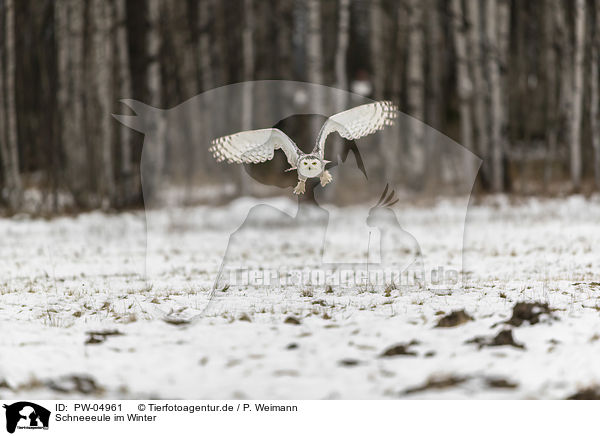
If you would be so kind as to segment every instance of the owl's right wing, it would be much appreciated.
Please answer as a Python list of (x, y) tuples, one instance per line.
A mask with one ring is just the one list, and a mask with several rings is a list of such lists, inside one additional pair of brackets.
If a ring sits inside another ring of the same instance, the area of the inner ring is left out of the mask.
[(289, 164), (294, 168), (296, 167), (298, 158), (300, 151), (296, 144), (284, 133), (280, 130), (275, 128), (245, 131), (222, 137), (216, 139), (211, 142), (212, 146), (209, 149), (217, 161), (221, 162), (225, 160), (230, 163), (259, 163), (264, 162), (273, 158), (275, 150), (282, 149), (286, 156)]
[(376, 132), (384, 128), (393, 124), (397, 114), (398, 109), (391, 101), (380, 101), (378, 102), (361, 105), (333, 115), (329, 117), (322, 127), (317, 138), (316, 145), (312, 152), (314, 154), (318, 154), (322, 159), (324, 156), (325, 143), (328, 136), (332, 133), (337, 132), (343, 138), (350, 140), (358, 139)]

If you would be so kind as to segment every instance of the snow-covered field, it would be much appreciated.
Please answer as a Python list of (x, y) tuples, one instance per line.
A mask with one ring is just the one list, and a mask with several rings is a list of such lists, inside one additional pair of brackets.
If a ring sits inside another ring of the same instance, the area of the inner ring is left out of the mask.
[[(432, 207), (401, 207), (428, 262), (454, 268), (462, 258), (463, 288), (447, 290), (432, 288), (328, 288), (324, 286), (243, 286), (210, 291), (223, 254), (218, 248), (230, 218), (248, 211), (238, 203), (220, 207), (198, 207), (185, 212), (197, 225), (179, 227), (168, 213), (156, 216), (148, 244), (153, 283), (145, 281), (146, 217), (143, 212), (108, 215), (97, 213), (46, 220), (21, 217), (0, 220), (0, 398), (98, 397), (107, 398), (391, 399), (396, 398), (565, 398), (600, 383), (600, 199), (581, 198), (509, 200), (505, 197), (491, 197), (470, 206), (464, 237), (464, 254), (454, 230), (462, 225), (461, 207), (448, 199)], [(311, 234), (311, 221), (294, 229), (270, 221), (259, 233), (261, 241), (249, 242), (230, 258), (276, 268), (292, 257), (282, 254)], [(351, 235), (354, 229), (340, 220), (335, 232)], [(301, 252), (294, 252), (295, 262), (308, 263)], [(347, 209), (343, 216), (352, 217), (356, 209)], [(203, 223), (223, 222), (223, 228)]]

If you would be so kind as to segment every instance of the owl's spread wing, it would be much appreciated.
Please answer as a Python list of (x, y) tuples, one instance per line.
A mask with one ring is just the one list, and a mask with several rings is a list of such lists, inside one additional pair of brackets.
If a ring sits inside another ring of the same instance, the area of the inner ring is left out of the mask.
[(259, 163), (264, 162), (273, 158), (275, 150), (282, 149), (284, 152), (290, 165), (295, 169), (300, 151), (295, 143), (284, 133), (278, 129), (273, 128), (269, 129), (265, 129), (246, 131), (218, 138), (212, 141), (212, 145), (209, 149), (218, 162), (225, 160), (230, 163)]
[(345, 139), (352, 140), (366, 136), (393, 124), (394, 120), (397, 116), (397, 108), (391, 101), (383, 101), (374, 103), (362, 105), (336, 114), (328, 118), (322, 127), (318, 136), (315, 148), (313, 149), (312, 154), (318, 154), (323, 160), (326, 140), (330, 133), (337, 132)]

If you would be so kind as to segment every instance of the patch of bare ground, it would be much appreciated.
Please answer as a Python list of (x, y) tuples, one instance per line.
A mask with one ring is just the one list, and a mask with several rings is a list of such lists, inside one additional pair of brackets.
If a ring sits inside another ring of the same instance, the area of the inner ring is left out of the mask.
[(545, 320), (554, 320), (559, 319), (551, 314), (557, 309), (550, 308), (547, 303), (535, 302), (517, 302), (513, 308), (512, 317), (504, 323), (518, 327), (527, 321), (531, 326)]
[(502, 377), (488, 377), (484, 379), (484, 381), (487, 387), (497, 389), (515, 389), (518, 387), (518, 383), (514, 382)]
[(582, 389), (566, 398), (568, 400), (600, 400), (600, 386), (593, 386)]
[(516, 348), (523, 349), (525, 348), (524, 344), (518, 343), (513, 338), (512, 330), (506, 329), (501, 331), (494, 337), (489, 337), (479, 336), (469, 340), (465, 342), (469, 344), (474, 344), (478, 345), (480, 349), (484, 347), (512, 346)]
[(101, 344), (105, 342), (108, 337), (115, 336), (120, 336), (124, 334), (117, 330), (103, 330), (101, 331), (90, 331), (85, 334), (89, 335), (88, 339), (85, 342), (86, 345)]
[(458, 326), (466, 323), (475, 319), (472, 317), (463, 310), (458, 310), (452, 312), (444, 317), (440, 318), (436, 326), (436, 327), (441, 328), (445, 328)]
[(86, 375), (68, 375), (55, 380), (50, 380), (46, 383), (46, 387), (56, 392), (67, 394), (75, 394), (77, 393), (85, 395), (101, 395), (105, 389), (98, 385), (94, 378)]
[(381, 353), (379, 357), (385, 358), (389, 357), (402, 356), (415, 356), (417, 355), (416, 351), (410, 350), (410, 347), (420, 344), (417, 340), (412, 340), (411, 342), (403, 344), (397, 344), (390, 347)]
[(406, 395), (423, 392), (431, 390), (443, 390), (460, 385), (469, 380), (469, 376), (447, 375), (443, 375), (441, 376), (432, 376), (422, 385), (407, 389), (402, 392), (402, 394)]

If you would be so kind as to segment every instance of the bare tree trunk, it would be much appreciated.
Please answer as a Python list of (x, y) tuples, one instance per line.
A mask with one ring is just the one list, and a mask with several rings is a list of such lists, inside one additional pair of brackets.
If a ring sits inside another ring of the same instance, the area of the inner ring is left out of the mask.
[(426, 179), (431, 187), (435, 186), (439, 181), (441, 169), (439, 152), (436, 148), (436, 130), (442, 130), (441, 116), (444, 105), (442, 88), (443, 72), (443, 31), (439, 4), (437, 0), (426, 0), (425, 54), (426, 58), (425, 119), (428, 125), (434, 129), (426, 127), (424, 137), (424, 147), (426, 151)]
[(161, 94), (162, 89), (161, 78), (161, 72), (159, 59), (161, 46), (160, 22), (162, 10), (162, 0), (148, 0), (148, 15), (149, 26), (147, 38), (147, 49), (149, 60), (147, 71), (147, 85), (149, 93), (151, 105), (155, 107), (160, 106), (162, 101)]
[(469, 42), (468, 46), (471, 54), (471, 68), (473, 80), (473, 112), (477, 136), (476, 139), (476, 150), (482, 159), (482, 171), (484, 176), (484, 180), (488, 181), (490, 176), (489, 161), (489, 147), (487, 111), (486, 99), (487, 91), (483, 72), (484, 60), (482, 54), (482, 33), (480, 1), (467, 1), (466, 4), (469, 33), (468, 31)]
[(590, 125), (591, 137), (594, 155), (594, 176), (596, 189), (600, 189), (600, 123), (598, 119), (598, 106), (600, 103), (598, 92), (599, 71), (600, 53), (600, 1), (595, 1), (595, 18), (594, 22), (592, 48), (591, 52), (590, 73)]
[(385, 87), (385, 58), (383, 54), (383, 26), (384, 18), (381, 4), (381, 0), (372, 0), (370, 11), (370, 48), (372, 75), (373, 95), (374, 99), (379, 100), (383, 98)]
[[(339, 89), (348, 90), (348, 82), (346, 66), (347, 54), (349, 39), (350, 11), (349, 12), (350, 0), (339, 0), (338, 13), (339, 11), (337, 35), (337, 45), (335, 57), (335, 67), (336, 85)], [(343, 110), (345, 106), (345, 94), (341, 93), (337, 95), (341, 96), (336, 105), (336, 110)]]
[[(372, 74), (371, 80), (373, 89), (372, 98), (376, 100), (383, 100), (386, 86), (386, 57), (384, 51), (384, 35), (386, 32), (387, 24), (382, 7), (381, 0), (372, 0), (370, 4), (370, 59)], [(397, 160), (393, 159), (393, 155), (397, 152), (398, 143), (394, 147), (389, 144), (383, 144), (378, 134), (372, 138), (374, 149), (378, 151), (375, 155), (377, 160), (376, 165), (378, 169), (377, 173), (387, 181), (392, 182), (393, 178), (397, 173), (396, 168)]]
[[(323, 57), (322, 48), (321, 5), (318, 0), (307, 0), (308, 10), (308, 23), (307, 46), (307, 76), (310, 83), (317, 85), (324, 85), (323, 70)], [(311, 101), (311, 109), (313, 113), (317, 114), (325, 112), (323, 94), (320, 86), (314, 86), (312, 95), (309, 97)], [(312, 126), (313, 134), (315, 137), (322, 123), (316, 118)]]
[(424, 162), (424, 128), (425, 110), (424, 106), (425, 98), (424, 78), (425, 74), (424, 65), (424, 23), (423, 2), (419, 0), (410, 0), (408, 7), (408, 44), (407, 75), (407, 110), (410, 115), (420, 121), (411, 120), (408, 127), (408, 148), (409, 164), (406, 169), (411, 183), (415, 188), (421, 188), (424, 181), (421, 172)]
[(472, 85), (469, 72), (467, 52), (465, 21), (464, 12), (462, 8), (461, 0), (452, 0), (451, 6), (452, 10), (452, 30), (456, 55), (456, 70), (458, 91), (459, 103), (461, 139), (462, 145), (472, 151), (473, 142), (472, 119), (471, 109)]
[(575, 18), (575, 30), (573, 76), (573, 104), (570, 121), (569, 137), (571, 178), (574, 190), (579, 190), (581, 185), (582, 170), (581, 141), (581, 127), (583, 96), (583, 76), (585, 21), (585, 0), (576, 0), (574, 12)]
[(15, 23), (14, 19), (15, 11), (14, 0), (5, 0), (5, 25), (4, 32), (5, 38), (4, 45), (6, 56), (6, 70), (3, 78), (1, 69), (2, 65), (0, 61), (0, 87), (4, 86), (5, 94), (0, 91), (0, 106), (4, 106), (0, 111), (0, 117), (5, 117), (6, 121), (0, 122), (0, 138), (4, 178), (4, 184), (8, 192), (8, 204), (14, 212), (22, 205), (23, 191), (19, 169), (18, 143), (16, 117), (15, 88)]
[[(391, 87), (391, 93), (399, 102), (403, 102), (404, 98), (403, 94), (407, 80), (407, 55), (409, 43), (408, 42), (409, 37), (408, 26), (408, 7), (405, 2), (398, 2), (396, 9), (395, 26), (396, 30), (395, 47), (391, 54), (384, 50), (384, 56), (383, 65), (386, 65), (385, 61), (390, 55), (394, 60), (394, 72)], [(384, 69), (383, 78), (388, 74)]]
[(428, 0), (426, 4), (427, 8), (426, 25), (426, 58), (428, 66), (426, 102), (425, 107), (426, 118), (427, 124), (434, 128), (439, 130), (441, 126), (440, 116), (442, 104), (442, 93), (441, 89), (442, 71), (441, 65), (443, 61), (441, 58), (442, 52), (442, 24), (440, 20), (440, 13), (437, 0)]
[(61, 146), (65, 156), (66, 169), (65, 174), (66, 183), (74, 199), (76, 205), (87, 207), (89, 199), (89, 175), (87, 169), (87, 140), (84, 134), (83, 78), (84, 70), (84, 19), (85, 7), (84, 3), (76, 0), (57, 0), (55, 4), (55, 16), (57, 32), (58, 72), (58, 100), (60, 116)]
[(556, 0), (554, 11), (559, 52), (558, 56), (559, 60), (559, 84), (560, 82), (558, 107), (559, 109), (559, 124), (562, 131), (567, 133), (561, 134), (561, 145), (565, 146), (569, 146), (570, 142), (570, 124), (573, 108), (573, 68), (572, 47), (570, 43), (570, 34), (568, 25), (566, 8), (562, 0)]
[[(115, 0), (115, 6), (116, 40), (116, 55), (118, 63), (117, 69), (118, 81), (117, 86), (118, 98), (131, 98), (132, 92), (126, 21), (127, 17), (126, 4), (126, 0)], [(124, 126), (120, 126), (119, 131), (120, 159), (120, 200), (121, 204), (127, 204), (131, 201), (136, 192), (132, 167), (132, 153), (131, 130)]]
[(488, 59), (488, 70), (491, 94), (491, 133), (490, 137), (491, 153), (492, 189), (496, 192), (502, 191), (504, 184), (504, 141), (503, 132), (505, 120), (501, 72), (505, 58), (507, 32), (508, 16), (507, 5), (504, 0), (487, 0), (486, 6), (486, 19), (488, 48), (490, 52)]
[[(242, 38), (243, 64), (243, 81), (250, 82), (254, 79), (254, 43), (253, 39), (254, 35), (254, 4), (253, 0), (244, 0), (244, 17), (245, 21)], [(253, 112), (253, 83), (245, 83), (243, 86), (242, 105), (242, 130), (248, 130), (252, 128)]]
[[(408, 44), (407, 77), (408, 81), (407, 86), (407, 93), (408, 113), (412, 116), (420, 120), (424, 119), (424, 78), (423, 59), (424, 53), (423, 46), (424, 42), (423, 27), (423, 10), (421, 0), (410, 0), (408, 7), (408, 30), (409, 34), (408, 39)], [(415, 139), (420, 139), (418, 133)]]
[(293, 22), (293, 17), (294, 0), (280, 0), (276, 2), (277, 10), (277, 14), (281, 20), (281, 24), (277, 29), (277, 48), (279, 55), (279, 77), (284, 80), (293, 80), (293, 51), (292, 44)]
[[(243, 130), (251, 130), (253, 125), (254, 87), (253, 83), (255, 66), (254, 61), (255, 56), (254, 37), (254, 23), (255, 19), (254, 14), (254, 0), (244, 0), (244, 26), (242, 34), (243, 70), (243, 80), (244, 82), (242, 90), (242, 118), (241, 122)], [(238, 193), (242, 195), (251, 195), (252, 193), (249, 185), (244, 182), (245, 170), (242, 165), (238, 170)]]
[[(206, 92), (214, 88), (213, 68), (211, 44), (211, 17), (214, 12), (214, 4), (213, 0), (201, 0), (199, 3), (198, 15), (199, 25), (198, 52), (197, 56), (199, 64), (199, 84), (198, 88), (200, 92)], [(199, 109), (201, 116), (200, 122), (201, 136), (208, 140), (212, 139), (212, 124), (213, 126), (212, 114), (209, 109), (203, 105)], [(204, 168), (207, 174), (216, 169), (215, 165), (209, 165), (207, 160)], [(206, 149), (209, 145), (208, 143), (203, 145)]]
[[(344, 92), (338, 91), (336, 95), (335, 112), (340, 112), (346, 109), (347, 99), (348, 82), (346, 65), (348, 45), (349, 44), (350, 0), (339, 0), (338, 11), (337, 44), (335, 55), (334, 69), (336, 80), (336, 87)], [(337, 159), (342, 150), (344, 140), (340, 137), (335, 137), (331, 143), (332, 159)], [(338, 183), (331, 187), (332, 189), (325, 190), (325, 200), (333, 200), (338, 193), (338, 187), (342, 184)]]
[[(166, 120), (162, 110), (156, 110), (154, 118), (155, 127), (153, 135), (147, 135), (144, 145), (146, 149), (143, 161), (145, 178), (143, 179), (144, 197), (146, 199), (154, 197), (160, 185), (165, 166), (166, 138)], [(149, 60), (146, 73), (147, 86), (151, 106), (159, 109), (162, 104), (162, 81), (160, 59), (161, 40), (160, 23), (163, 7), (162, 0), (148, 0), (148, 15), (149, 27), (147, 35), (147, 53)]]
[(545, 118), (547, 150), (544, 172), (544, 186), (546, 190), (549, 186), (552, 175), (552, 169), (556, 155), (557, 137), (557, 126), (559, 119), (557, 109), (558, 104), (557, 91), (557, 76), (556, 71), (557, 67), (555, 41), (555, 9), (560, 7), (558, 0), (546, 0), (544, 12), (544, 30), (545, 38), (544, 55), (545, 75), (547, 89), (545, 107), (546, 105)]
[(200, 91), (203, 92), (207, 91), (213, 88), (213, 76), (212, 61), (210, 41), (210, 32), (211, 10), (212, 0), (201, 0), (199, 4), (199, 52), (198, 56), (200, 65)]
[(97, 123), (95, 148), (99, 149), (101, 153), (101, 164), (99, 194), (103, 208), (108, 208), (115, 200), (115, 193), (112, 146), (112, 120), (111, 116), (113, 83), (112, 73), (113, 69), (112, 37), (111, 3), (101, 0), (94, 0), (92, 6), (93, 34), (92, 38), (93, 66), (92, 71), (94, 75), (95, 101), (97, 101), (97, 109), (94, 113), (93, 123)]

